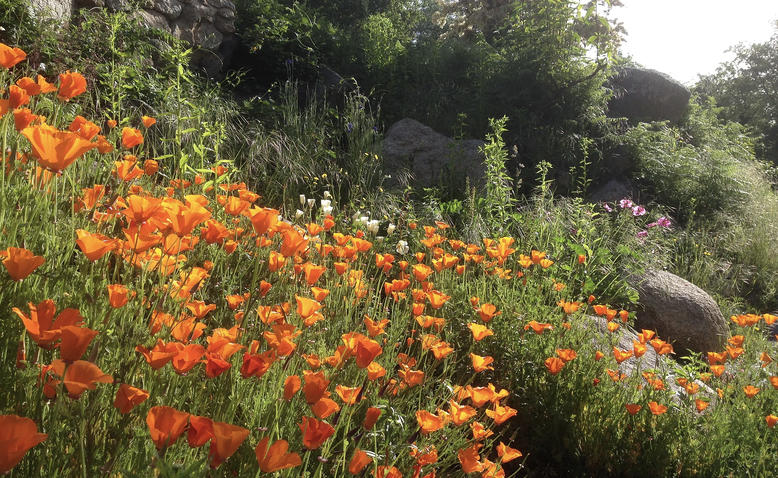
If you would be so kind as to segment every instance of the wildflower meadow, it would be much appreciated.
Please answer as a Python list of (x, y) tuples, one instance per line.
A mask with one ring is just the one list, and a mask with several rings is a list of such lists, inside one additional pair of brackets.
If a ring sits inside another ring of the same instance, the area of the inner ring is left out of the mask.
[[(673, 241), (673, 223), (663, 213), (626, 200), (601, 206), (558, 202), (544, 193), (522, 207), (524, 234), (469, 238), (442, 218), (428, 218), (409, 207), (381, 216), (323, 186), (316, 197), (288, 196), (273, 204), (230, 157), (220, 157), (207, 141), (188, 145), (182, 118), (173, 110), (151, 117), (128, 109), (98, 110), (95, 117), (82, 117), (79, 103), (92, 86), (80, 72), (31, 75), (24, 50), (0, 44), (0, 134), (3, 154), (0, 197), (0, 473), (14, 477), (173, 476), (367, 476), (384, 477), (525, 476), (546, 462), (567, 462), (570, 471), (593, 476), (770, 476), (776, 472), (778, 393), (775, 344), (766, 342), (764, 331), (778, 316), (733, 313), (729, 346), (700, 357), (675, 358), (672, 345), (648, 330), (634, 331), (635, 298), (612, 276), (618, 262), (646, 256)], [(628, 332), (636, 334), (628, 348), (619, 341)]]

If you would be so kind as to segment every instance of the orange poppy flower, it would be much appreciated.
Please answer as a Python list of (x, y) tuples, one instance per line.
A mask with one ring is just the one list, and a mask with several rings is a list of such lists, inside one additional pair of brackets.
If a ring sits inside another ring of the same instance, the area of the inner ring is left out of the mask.
[(315, 404), (317, 402), (323, 397), (330, 382), (328, 379), (327, 381), (323, 372), (318, 372), (314, 373), (309, 371), (304, 371), (304, 376), (305, 384), (303, 387), (303, 391), (305, 395), (306, 401), (309, 405)]
[(204, 445), (214, 437), (214, 423), (210, 418), (199, 416), (189, 415), (189, 424), (187, 432), (187, 439), (188, 445), (192, 448), (197, 448)]
[(211, 442), (209, 456), (211, 457), (210, 468), (217, 468), (221, 463), (234, 454), (250, 433), (248, 429), (227, 423), (219, 422), (213, 422), (213, 429), (214, 437)]
[(642, 408), (640, 405), (636, 404), (625, 404), (625, 407), (630, 414), (630, 415), (634, 415), (639, 412)]
[(752, 398), (760, 392), (760, 389), (749, 385), (743, 388), (743, 389), (745, 393), (748, 398)]
[(528, 329), (532, 328), (534, 332), (538, 335), (542, 334), (544, 330), (553, 330), (553, 325), (546, 323), (539, 323), (533, 320), (528, 323), (528, 324), (524, 326), (524, 330), (528, 330)]
[(77, 232), (78, 237), (76, 243), (85, 255), (91, 262), (95, 262), (114, 248), (113, 244), (104, 241), (101, 237), (101, 235), (94, 235), (87, 231), (80, 228)]
[(178, 411), (168, 406), (157, 406), (151, 408), (148, 413), (146, 420), (150, 432), (151, 438), (158, 450), (171, 446), (174, 444), (186, 428), (190, 414)]
[(157, 339), (156, 345), (150, 350), (140, 345), (136, 346), (135, 350), (143, 355), (147, 362), (153, 370), (157, 370), (161, 368), (175, 357), (179, 353), (179, 349), (173, 343), (167, 344), (161, 339)]
[(206, 349), (202, 346), (198, 344), (190, 344), (186, 345), (180, 344), (175, 344), (179, 351), (173, 358), (171, 364), (176, 373), (180, 375), (190, 372), (197, 364), (201, 362), (201, 358), (205, 355)]
[(556, 352), (560, 359), (564, 361), (566, 363), (577, 358), (577, 354), (574, 350), (570, 349), (556, 349)]
[(485, 428), (483, 424), (479, 422), (474, 422), (470, 424), (473, 434), (473, 439), (479, 441), (486, 439), (494, 434), (491, 430)]
[[(0, 474), (8, 474), (21, 460), (28, 450), (42, 442), (48, 438), (48, 434), (37, 433), (37, 427), (34, 421), (31, 419), (14, 415), (0, 415)], [(2, 54), (4, 45), (0, 43), (0, 63), (2, 60)]]
[(498, 454), (501, 463), (506, 463), (522, 456), (522, 453), (518, 450), (510, 447), (502, 442), (501, 441), (497, 447)]
[(659, 415), (663, 414), (667, 411), (667, 407), (658, 403), (658, 402), (653, 401), (648, 403), (649, 407), (649, 408), (653, 415)]
[(470, 353), (470, 355), (475, 372), (481, 372), (485, 370), (494, 370), (494, 368), (489, 365), (494, 362), (493, 358), (489, 356), (485, 357)]
[(129, 385), (130, 384), (122, 383), (119, 388), (113, 405), (114, 408), (118, 408), (120, 414), (124, 414), (128, 413), (136, 406), (144, 402), (149, 396), (149, 392)]
[(724, 364), (726, 361), (728, 356), (727, 352), (715, 353), (717, 352), (708, 352), (707, 354), (708, 360), (710, 365), (714, 365), (718, 363)]
[(363, 427), (368, 430), (372, 430), (372, 429), (383, 412), (379, 409), (374, 407), (370, 407), (367, 411), (365, 420), (363, 424)]
[(469, 323), (468, 327), (471, 331), (472, 334), (475, 341), (479, 341), (488, 336), (494, 335), (494, 332), (487, 328), (486, 326), (474, 323)]
[[(70, 398), (77, 399), (87, 390), (95, 390), (97, 383), (113, 383), (113, 377), (104, 373), (96, 365), (87, 361), (79, 360), (66, 367), (63, 382), (69, 393)], [(55, 360), (52, 364), (56, 370), (61, 367), (64, 368), (65, 363), (59, 360)]]
[(768, 428), (773, 428), (778, 422), (778, 416), (776, 416), (771, 414), (767, 416), (766, 415), (766, 420)]
[(633, 352), (632, 350), (628, 350), (622, 351), (615, 347), (613, 347), (613, 352), (617, 363), (620, 364), (633, 356)]
[(658, 339), (652, 339), (650, 343), (658, 355), (662, 355), (670, 353), (670, 354), (674, 353), (672, 345), (662, 340)]
[(13, 85), (9, 87), (9, 92), (8, 107), (11, 109), (19, 108), (19, 107), (30, 103), (30, 97), (25, 90), (17, 86)]
[(302, 418), (302, 422), (299, 426), (303, 435), (303, 444), (307, 450), (314, 450), (318, 448), (331, 436), (335, 433), (335, 429), (330, 425), (328, 423), (304, 416)]
[(737, 358), (744, 353), (744, 349), (741, 347), (734, 347), (728, 346), (726, 347), (728, 355), (732, 360), (738, 359)]
[(31, 303), (28, 304), (30, 311), (29, 317), (17, 308), (12, 309), (22, 320), (30, 336), (36, 344), (47, 349), (51, 348), (51, 344), (61, 337), (61, 330), (63, 327), (80, 325), (84, 320), (77, 309), (68, 308), (64, 310), (55, 318), (56, 306), (52, 300), (48, 299), (40, 302), (37, 306)]
[(301, 318), (306, 319), (310, 317), (323, 307), (323, 305), (316, 301), (308, 298), (302, 297), (296, 295), (295, 297), (298, 305), (297, 310), (298, 316), (299, 314)]
[(290, 444), (285, 440), (279, 440), (274, 443), (268, 449), (269, 437), (264, 437), (256, 447), (255, 452), (261, 471), (265, 473), (272, 473), (279, 470), (300, 466), (302, 463), (300, 456), (296, 453), (287, 453)]
[(60, 355), (61, 359), (67, 363), (80, 360), (90, 343), (99, 332), (85, 327), (66, 326), (61, 328), (61, 336)]
[(122, 308), (128, 303), (129, 297), (131, 291), (123, 284), (113, 284), (107, 286), (109, 298), (109, 302), (111, 306), (116, 309)]
[(449, 400), (449, 415), (453, 423), (457, 426), (461, 425), (477, 414), (477, 411), (473, 408), (469, 406), (465, 405), (465, 406), (459, 404), (454, 400)]
[(497, 310), (496, 306), (490, 303), (486, 303), (481, 305), (478, 311), (480, 317), (483, 322), (487, 323), (493, 318), (502, 314), (502, 312)]
[(1, 43), (0, 44), (0, 66), (6, 69), (10, 69), (18, 63), (26, 59), (26, 53), (19, 48), (13, 47), (13, 48)]
[(478, 451), (482, 446), (481, 444), (475, 444), (468, 448), (459, 450), (457, 454), (464, 473), (469, 473), (480, 472), (483, 470), (483, 466), (480, 461), (480, 455)]
[[(340, 410), (340, 406), (333, 400), (331, 400), (328, 396), (324, 396), (311, 407), (311, 411), (320, 419), (324, 419), (337, 412)], [(324, 394), (329, 395), (329, 391)]]
[(418, 410), (415, 415), (421, 430), (420, 430), (422, 435), (428, 435), (433, 432), (442, 429), (445, 425), (443, 421), (440, 417), (425, 410)]
[(373, 381), (377, 379), (386, 375), (386, 370), (381, 365), (376, 362), (371, 362), (366, 369), (368, 373), (368, 380)]
[(349, 464), (348, 471), (353, 475), (358, 475), (368, 464), (372, 463), (372, 458), (369, 457), (367, 453), (357, 448)]
[(140, 144), (144, 143), (144, 138), (142, 134), (139, 130), (133, 128), (127, 127), (122, 128), (122, 144), (126, 149), (130, 149)]
[(68, 70), (67, 72), (59, 75), (60, 85), (57, 96), (60, 101), (68, 101), (74, 97), (86, 92), (86, 79), (79, 73), (72, 73)]
[(365, 324), (369, 334), (372, 337), (386, 333), (384, 327), (389, 324), (389, 319), (384, 319), (379, 322), (375, 322), (367, 316), (362, 320)]
[(35, 256), (33, 252), (23, 248), (9, 247), (5, 252), (5, 258), (3, 264), (14, 281), (21, 281), (30, 275), (36, 269), (45, 262), (45, 258), (41, 256)]
[(177, 201), (167, 200), (170, 202), (164, 202), (163, 206), (166, 211), (176, 235), (182, 237), (189, 235), (197, 225), (201, 224), (211, 217), (211, 212), (198, 203), (191, 203), (187, 206)]
[(259, 235), (264, 234), (273, 228), (278, 221), (279, 211), (275, 209), (265, 208), (253, 208), (247, 212), (255, 231)]
[(706, 409), (710, 404), (710, 402), (708, 401), (703, 400), (699, 399), (695, 399), (695, 406), (698, 413), (700, 413)]
[(594, 356), (594, 360), (597, 361), (601, 360), (604, 356), (605, 355), (604, 353), (600, 351), (596, 351), (595, 355)]
[(417, 264), (412, 267), (412, 272), (417, 281), (423, 282), (433, 273), (433, 269), (428, 266), (424, 264)]
[(362, 387), (352, 387), (354, 388), (345, 387), (341, 385), (337, 385), (335, 390), (337, 394), (343, 402), (347, 405), (354, 405), (359, 398), (360, 398)]
[(544, 363), (550, 373), (554, 375), (558, 374), (565, 365), (564, 361), (557, 357), (551, 357), (546, 359)]
[(220, 356), (214, 353), (206, 353), (206, 376), (209, 378), (215, 378), (228, 370), (232, 365)]
[(85, 153), (98, 145), (90, 142), (77, 134), (67, 131), (60, 131), (53, 127), (46, 125), (38, 125), (25, 128), (22, 133), (31, 143), (33, 156), (37, 159), (41, 166), (49, 171), (60, 172)]
[(495, 406), (494, 410), (486, 410), (486, 414), (494, 420), (495, 424), (499, 425), (503, 423), (509, 419), (517, 414), (517, 410), (511, 408), (507, 406), (501, 406), (495, 402)]
[(156, 119), (152, 117), (146, 116), (142, 116), (142, 122), (144, 126), (144, 127), (149, 128), (156, 123)]
[(276, 351), (272, 349), (260, 354), (245, 353), (243, 357), (243, 363), (240, 372), (243, 378), (246, 379), (253, 376), (259, 378), (261, 378), (269, 369), (276, 360)]
[(301, 386), (301, 381), (298, 375), (293, 375), (289, 376), (285, 379), (284, 386), (283, 398), (288, 401), (300, 390)]

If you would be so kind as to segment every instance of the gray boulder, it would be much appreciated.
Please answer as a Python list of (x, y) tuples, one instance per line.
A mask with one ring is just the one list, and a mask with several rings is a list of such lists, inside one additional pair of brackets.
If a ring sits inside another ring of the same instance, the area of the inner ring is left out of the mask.
[(644, 274), (630, 277), (626, 280), (638, 291), (643, 311), (637, 314), (637, 328), (654, 330), (660, 338), (673, 344), (677, 356), (682, 356), (690, 352), (703, 353), (710, 351), (719, 351), (724, 349), (729, 333), (727, 323), (715, 301), (699, 287), (673, 274), (664, 271), (648, 270)]
[(29, 0), (34, 14), (40, 19), (52, 19), (62, 24), (68, 22), (72, 13), (73, 4), (73, 0)]
[(638, 190), (626, 176), (620, 176), (611, 180), (604, 184), (594, 188), (589, 197), (589, 202), (595, 203), (602, 202), (609, 202), (613, 203), (625, 198), (632, 198), (636, 197)]
[(467, 176), (474, 185), (482, 184), (485, 172), (484, 155), (480, 150), (486, 143), (477, 140), (455, 141), (410, 118), (406, 118), (392, 125), (386, 133), (383, 145), (384, 168), (391, 176), (389, 185), (398, 185), (397, 174), (410, 174), (412, 182), (421, 187), (431, 187), (437, 185), (443, 174), (450, 174), (454, 176)]
[(610, 117), (626, 117), (634, 124), (639, 122), (668, 121), (671, 126), (677, 124), (687, 107), (691, 94), (687, 88), (666, 74), (654, 70), (639, 68), (624, 68), (616, 75), (610, 79), (614, 92), (614, 98), (609, 102)]

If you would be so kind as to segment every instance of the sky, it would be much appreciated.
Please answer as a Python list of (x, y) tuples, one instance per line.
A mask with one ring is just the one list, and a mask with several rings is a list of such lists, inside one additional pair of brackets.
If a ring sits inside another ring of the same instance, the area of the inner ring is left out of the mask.
[(690, 85), (697, 81), (697, 74), (712, 74), (721, 62), (733, 59), (735, 55), (724, 53), (727, 49), (741, 42), (748, 44), (767, 42), (774, 31), (771, 21), (778, 19), (778, 0), (622, 0), (624, 7), (614, 8), (610, 16), (621, 21), (628, 32), (626, 40), (622, 45), (622, 52), (647, 68), (655, 69), (668, 74), (682, 83)]

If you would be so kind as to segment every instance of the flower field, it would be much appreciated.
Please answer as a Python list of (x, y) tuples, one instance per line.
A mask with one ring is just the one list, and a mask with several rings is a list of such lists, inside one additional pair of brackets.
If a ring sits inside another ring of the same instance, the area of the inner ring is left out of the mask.
[[(532, 440), (566, 440), (584, 469), (607, 475), (637, 462), (637, 456), (657, 456), (655, 472), (707, 476), (707, 469), (730, 470), (732, 456), (745, 453), (754, 458), (741, 466), (759, 476), (775, 469), (778, 378), (774, 349), (758, 327), (776, 321), (773, 315), (734, 314), (729, 347), (683, 365), (662, 358), (639, 373), (628, 373), (650, 348), (659, 358), (672, 355), (672, 345), (644, 329), (627, 350), (615, 346), (634, 318), (627, 300), (612, 305), (596, 298), (606, 287), (597, 274), (608, 256), (594, 247), (596, 213), (581, 210), (572, 240), (557, 240), (551, 228), (521, 237), (482, 238), (476, 243), (461, 240), (445, 221), (418, 221), (411, 211), (378, 220), (325, 194), (279, 204), (265, 204), (261, 187), (251, 190), (229, 160), (195, 167), (183, 163), (174, 138), (153, 138), (159, 117), (137, 116), (86, 118), (76, 114), (79, 99), (90, 87), (83, 75), (70, 71), (53, 78), (26, 76), (24, 51), (0, 44), (2, 171), (0, 175), (0, 320), (0, 472), (16, 476), (335, 476), (424, 477), (525, 475)], [(622, 201), (601, 216), (609, 221), (637, 221), (647, 214), (643, 207)], [(639, 245), (667, 233), (671, 222), (662, 215), (628, 238)], [(598, 345), (586, 324), (594, 314), (607, 320), (606, 348)], [(689, 454), (678, 446), (712, 440)], [(736, 447), (721, 453), (716, 445)]]

